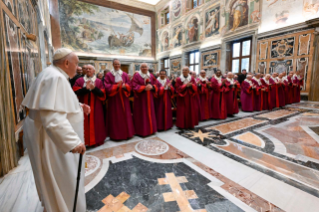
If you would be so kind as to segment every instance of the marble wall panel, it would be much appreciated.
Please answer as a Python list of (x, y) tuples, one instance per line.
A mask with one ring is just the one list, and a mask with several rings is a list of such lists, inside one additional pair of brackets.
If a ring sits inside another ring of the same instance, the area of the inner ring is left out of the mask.
[(308, 55), (310, 50), (310, 46), (311, 34), (301, 34), (303, 35), (299, 35), (299, 44), (298, 55)]
[(182, 65), (182, 58), (178, 58), (176, 59), (171, 59), (170, 62), (171, 65), (170, 74), (174, 74), (177, 77), (179, 77), (181, 73)]
[(17, 17), (17, 8), (16, 1), (14, 0), (2, 0), (5, 4), (11, 13), (16, 17)]

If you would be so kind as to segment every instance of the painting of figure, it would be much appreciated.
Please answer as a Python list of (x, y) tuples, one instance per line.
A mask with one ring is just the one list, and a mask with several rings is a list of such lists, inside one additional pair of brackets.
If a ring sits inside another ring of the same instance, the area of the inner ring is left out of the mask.
[(175, 73), (177, 77), (178, 77), (181, 71), (181, 58), (177, 58), (179, 59), (175, 59), (171, 60), (171, 73)]
[(179, 26), (174, 27), (173, 31), (173, 35), (172, 42), (174, 46), (174, 48), (181, 46), (182, 44), (183, 37), (182, 32), (182, 25), (177, 25)]
[(16, 124), (17, 124), (26, 117), (26, 112), (24, 108), (20, 107), (25, 95), (23, 74), (21, 58), (20, 45), (18, 30), (17, 26), (15, 24), (3, 10), (4, 25), (6, 41), (5, 50), (7, 55), (11, 81), (11, 86), (13, 101), (15, 117)]
[(218, 53), (216, 52), (214, 53), (203, 55), (203, 67), (208, 67), (212, 66), (217, 65), (218, 61)]
[(304, 0), (303, 11), (303, 15), (306, 19), (310, 19), (316, 17), (318, 17), (319, 15), (319, 0)]
[(171, 8), (171, 14), (173, 14), (173, 17), (175, 21), (180, 15), (182, 10), (182, 4), (181, 0), (173, 0)]
[(207, 11), (206, 10), (205, 17), (205, 36), (208, 37), (212, 36), (213, 35), (219, 34), (219, 23), (220, 17), (219, 19), (220, 10), (220, 6), (219, 6), (217, 7), (216, 7)]
[(239, 27), (244, 26), (248, 24), (248, 14), (249, 8), (247, 2), (247, 0), (235, 0), (237, 1), (233, 1), (230, 5), (230, 11), (229, 24), (230, 30), (234, 31), (235, 30)]
[(68, 0), (59, 0), (61, 38), (63, 47), (67, 47), (77, 52), (91, 53), (113, 55), (134, 56), (151, 57), (152, 55), (151, 17), (114, 9), (87, 3), (76, 1), (71, 5)]
[(188, 38), (188, 43), (189, 43), (193, 42), (198, 41), (199, 34), (198, 32), (199, 30), (198, 21), (199, 20), (195, 17), (191, 19), (187, 25), (188, 33), (187, 32)]
[(165, 31), (162, 36), (162, 41), (161, 39), (162, 47), (162, 51), (167, 51), (169, 48), (169, 33), (166, 31)]
[(26, 31), (30, 33), (33, 33), (33, 23), (31, 23), (31, 18), (32, 16), (31, 11), (31, 7), (33, 7), (29, 4), (29, 0), (18, 0), (18, 7), (19, 21)]

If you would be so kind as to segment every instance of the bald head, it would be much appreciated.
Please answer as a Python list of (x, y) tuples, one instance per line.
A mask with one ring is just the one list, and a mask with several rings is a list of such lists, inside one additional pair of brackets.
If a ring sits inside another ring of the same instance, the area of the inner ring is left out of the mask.
[(232, 72), (228, 72), (227, 74), (227, 78), (232, 79), (233, 77), (233, 73)]
[(259, 79), (261, 76), (261, 74), (260, 73), (256, 73), (255, 76), (255, 78)]
[(92, 65), (87, 65), (87, 74), (86, 72), (87, 77), (93, 77), (93, 76), (95, 73), (95, 67)]
[(66, 56), (60, 59), (56, 60), (53, 61), (54, 66), (61, 68), (65, 73), (67, 73), (70, 78), (73, 78), (76, 74), (76, 72), (78, 65), (79, 60), (76, 54), (72, 52)]
[(189, 71), (189, 67), (185, 66), (184, 68), (183, 66), (182, 72), (184, 77), (188, 77)]
[(201, 77), (204, 78), (206, 77), (206, 71), (205, 70), (201, 70), (200, 73)]
[(252, 78), (252, 75), (250, 74), (249, 74), (245, 77), (249, 80), (253, 79)]
[(146, 63), (142, 63), (140, 67), (140, 68), (142, 72), (142, 73), (146, 74), (148, 71), (148, 65)]
[(266, 74), (265, 76), (266, 80), (269, 80), (271, 76), (270, 74)]

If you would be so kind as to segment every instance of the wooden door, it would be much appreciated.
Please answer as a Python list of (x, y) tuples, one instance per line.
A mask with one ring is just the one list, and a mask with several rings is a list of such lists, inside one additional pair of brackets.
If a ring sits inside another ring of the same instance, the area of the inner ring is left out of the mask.
[(128, 75), (129, 71), (129, 65), (121, 65), (121, 69), (122, 71), (127, 73)]

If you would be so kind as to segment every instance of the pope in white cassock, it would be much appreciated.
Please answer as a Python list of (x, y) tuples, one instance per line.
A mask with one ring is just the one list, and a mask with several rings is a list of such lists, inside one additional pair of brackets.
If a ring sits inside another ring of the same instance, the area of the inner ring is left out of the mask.
[[(83, 113), (88, 114), (91, 112), (89, 106), (80, 104), (69, 83), (68, 79), (74, 77), (78, 63), (78, 57), (69, 49), (62, 48), (57, 50), (53, 57), (53, 65), (43, 70), (34, 81), (29, 90), (22, 104), (29, 109), (29, 115), (26, 119), (23, 128), (24, 134), (24, 138), (28, 151), (40, 200), (47, 212), (72, 212), (75, 196), (77, 172), (79, 160), (79, 154), (74, 153), (84, 154), (86, 150), (83, 137), (84, 117)], [(83, 169), (80, 182), (76, 212), (82, 212), (86, 211), (86, 205), (84, 189), (84, 165), (81, 163)]]

